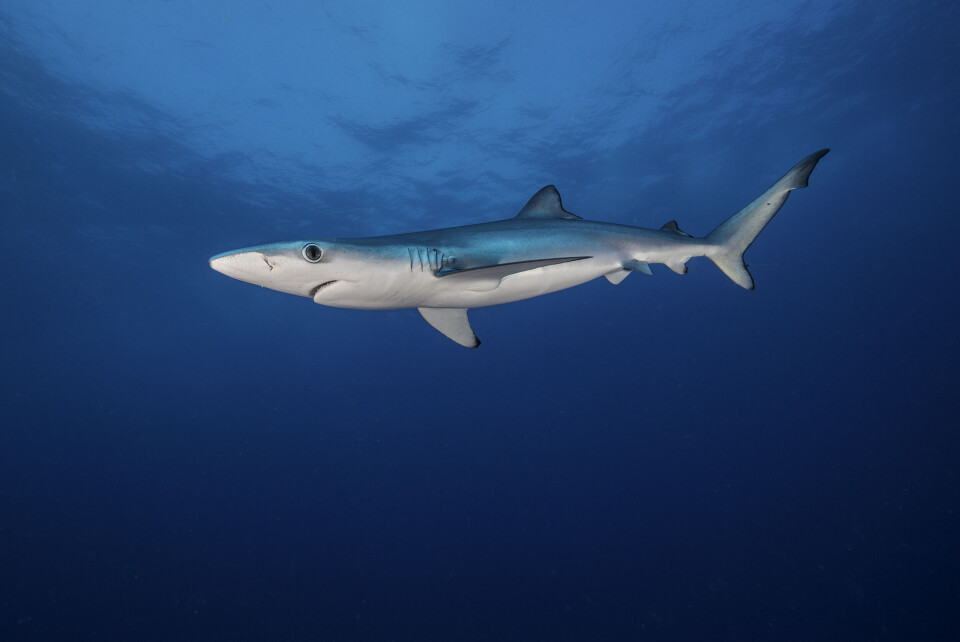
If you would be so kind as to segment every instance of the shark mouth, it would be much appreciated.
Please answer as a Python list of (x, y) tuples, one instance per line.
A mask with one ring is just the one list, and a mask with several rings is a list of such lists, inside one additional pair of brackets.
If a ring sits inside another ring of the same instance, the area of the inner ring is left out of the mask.
[(328, 281), (320, 284), (321, 285), (316, 286), (310, 290), (310, 296), (314, 297), (320, 292), (329, 286), (337, 282), (337, 280)]

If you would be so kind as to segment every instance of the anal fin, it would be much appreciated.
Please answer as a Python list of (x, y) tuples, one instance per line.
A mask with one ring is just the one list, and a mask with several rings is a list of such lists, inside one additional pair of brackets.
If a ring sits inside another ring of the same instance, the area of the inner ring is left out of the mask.
[(468, 310), (464, 308), (430, 308), (422, 307), (417, 309), (424, 319), (434, 328), (453, 341), (465, 347), (474, 348), (479, 346), (480, 342), (471, 328), (467, 314)]

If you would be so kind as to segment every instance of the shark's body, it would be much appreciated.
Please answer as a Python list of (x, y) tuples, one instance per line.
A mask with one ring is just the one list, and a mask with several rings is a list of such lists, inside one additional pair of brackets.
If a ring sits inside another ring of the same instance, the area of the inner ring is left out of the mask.
[(633, 270), (652, 275), (649, 263), (661, 263), (683, 275), (688, 259), (705, 255), (741, 287), (753, 289), (753, 281), (743, 262), (743, 253), (782, 206), (791, 190), (804, 187), (813, 168), (828, 150), (822, 150), (804, 159), (756, 200), (701, 239), (685, 234), (671, 221), (658, 230), (583, 220), (563, 209), (557, 190), (551, 185), (540, 190), (515, 218), (487, 223), (397, 235), (352, 239), (314, 240), (277, 243), (223, 253), (210, 259), (211, 267), (231, 277), (284, 292), (313, 298), (316, 303), (336, 307), (363, 309), (417, 308), (432, 326), (462, 346), (473, 347), (480, 345), (467, 320), (467, 309), (517, 301), (572, 287), (603, 276), (616, 285)]

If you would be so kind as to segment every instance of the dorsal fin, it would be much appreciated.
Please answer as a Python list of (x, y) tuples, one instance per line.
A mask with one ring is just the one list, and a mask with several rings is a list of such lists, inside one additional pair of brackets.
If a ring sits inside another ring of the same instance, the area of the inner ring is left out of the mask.
[(572, 219), (580, 219), (582, 218), (563, 209), (560, 194), (553, 185), (548, 185), (537, 192), (527, 203), (521, 211), (517, 214), (516, 218)]
[(683, 236), (692, 238), (693, 236), (681, 230), (675, 220), (671, 220), (661, 226), (660, 230), (669, 232)]

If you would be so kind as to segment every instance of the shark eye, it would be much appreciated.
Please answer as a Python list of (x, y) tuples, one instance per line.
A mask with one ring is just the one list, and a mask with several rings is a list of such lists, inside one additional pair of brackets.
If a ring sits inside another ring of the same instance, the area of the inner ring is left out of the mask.
[(308, 261), (312, 263), (318, 262), (322, 256), (322, 251), (320, 247), (311, 243), (304, 246), (302, 250), (302, 256)]

